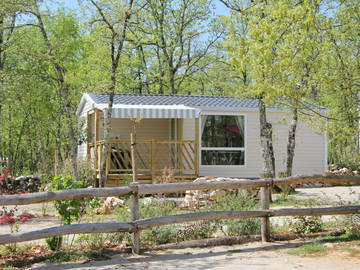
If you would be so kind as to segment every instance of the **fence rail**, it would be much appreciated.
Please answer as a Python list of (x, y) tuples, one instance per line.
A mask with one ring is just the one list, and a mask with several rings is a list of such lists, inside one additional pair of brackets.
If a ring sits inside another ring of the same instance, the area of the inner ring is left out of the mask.
[[(127, 187), (107, 188), (94, 188), (53, 191), (19, 195), (6, 195), (0, 196), (0, 206), (11, 205), (23, 205), (60, 200), (90, 197), (120, 196), (131, 195), (132, 205), (131, 204), (132, 222), (85, 223), (54, 227), (30, 232), (9, 234), (0, 235), (0, 244), (19, 242), (41, 239), (53, 236), (72, 234), (89, 233), (128, 232), (133, 233), (133, 253), (140, 253), (139, 231), (162, 225), (207, 220), (235, 219), (254, 218), (262, 218), (261, 229), (262, 241), (268, 241), (270, 237), (269, 228), (269, 218), (279, 216), (312, 216), (349, 214), (360, 213), (360, 205), (319, 208), (300, 208), (268, 209), (269, 201), (268, 190), (273, 185), (291, 185), (303, 183), (322, 182), (334, 185), (360, 185), (360, 176), (312, 175), (314, 176), (300, 176), (278, 179), (268, 179), (252, 180), (242, 179), (227, 181), (212, 182), (182, 183), (142, 185), (134, 183)], [(218, 211), (190, 213), (158, 217), (143, 219), (139, 219), (139, 196), (147, 194), (182, 192), (189, 190), (239, 189), (241, 188), (261, 188), (261, 210), (235, 211)]]

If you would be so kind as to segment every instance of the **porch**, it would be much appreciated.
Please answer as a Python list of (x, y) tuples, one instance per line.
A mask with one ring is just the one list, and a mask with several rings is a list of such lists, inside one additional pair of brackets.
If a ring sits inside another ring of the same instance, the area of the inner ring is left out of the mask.
[[(137, 140), (135, 150), (135, 154), (136, 170), (138, 182), (145, 184), (161, 182), (163, 178), (169, 177), (171, 181), (183, 181), (195, 179), (199, 174), (199, 158), (197, 148), (197, 143), (193, 140), (153, 140)], [(123, 185), (130, 181), (132, 176), (131, 147), (130, 140), (121, 140), (117, 139), (110, 142), (110, 151), (107, 157), (106, 166), (106, 186), (110, 187)], [(104, 147), (104, 141), (99, 141), (95, 144), (89, 144), (89, 160), (93, 160), (95, 164), (96, 179), (99, 179), (99, 170), (102, 162)]]
[[(189, 114), (185, 115), (180, 115), (176, 118), (172, 115), (166, 119), (163, 114), (160, 118), (154, 118), (154, 114), (149, 118), (145, 118), (136, 124), (136, 134), (135, 159), (137, 179), (139, 183), (154, 183), (163, 181), (164, 178), (171, 178), (164, 181), (182, 181), (191, 180), (197, 178), (199, 174), (199, 117), (184, 118)], [(106, 158), (106, 187), (126, 185), (132, 179), (132, 167), (131, 144), (130, 135), (133, 130), (135, 124), (133, 118), (111, 118), (112, 131), (111, 131), (110, 150)], [(104, 157), (104, 112), (98, 109), (94, 109), (88, 112), (87, 119), (88, 138), (87, 149), (87, 159), (92, 162), (95, 170), (95, 180), (98, 181), (99, 177), (101, 164)]]

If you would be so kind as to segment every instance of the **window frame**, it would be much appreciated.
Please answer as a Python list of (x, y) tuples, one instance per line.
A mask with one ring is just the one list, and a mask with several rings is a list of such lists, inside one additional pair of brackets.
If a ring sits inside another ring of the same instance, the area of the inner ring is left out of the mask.
[[(199, 157), (199, 163), (201, 167), (208, 168), (223, 168), (230, 167), (241, 168), (245, 168), (247, 165), (247, 115), (243, 113), (220, 112), (219, 112), (203, 112), (201, 115), (199, 121), (199, 152), (200, 150)], [(202, 132), (201, 128), (202, 122), (202, 118), (201, 116), (213, 116), (211, 115), (230, 116), (243, 116), (244, 118), (244, 147), (203, 147), (202, 144)], [(201, 158), (203, 149), (204, 150), (217, 150), (222, 151), (220, 150), (237, 151), (244, 151), (244, 164), (242, 165), (208, 165), (202, 164), (202, 158)]]

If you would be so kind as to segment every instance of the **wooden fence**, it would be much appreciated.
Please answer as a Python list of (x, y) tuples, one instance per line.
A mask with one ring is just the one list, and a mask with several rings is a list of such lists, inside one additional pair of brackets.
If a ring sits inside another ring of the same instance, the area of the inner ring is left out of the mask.
[[(139, 254), (140, 250), (140, 244), (139, 235), (140, 231), (154, 227), (170, 224), (208, 220), (261, 218), (261, 239), (266, 242), (270, 240), (269, 221), (269, 217), (284, 216), (310, 216), (333, 215), (351, 214), (360, 213), (360, 205), (316, 208), (299, 208), (269, 209), (269, 188), (274, 185), (289, 185), (318, 182), (322, 182), (334, 185), (360, 185), (360, 176), (354, 176), (313, 175), (314, 176), (301, 176), (277, 179), (266, 179), (254, 180), (240, 179), (227, 181), (213, 182), (182, 183), (164, 184), (141, 184), (134, 183), (129, 186), (110, 188), (93, 188), (43, 192), (19, 195), (6, 195), (0, 196), (0, 206), (11, 205), (23, 205), (60, 200), (72, 199), (88, 197), (122, 196), (131, 195), (131, 210), (132, 222), (126, 222), (90, 223), (66, 225), (49, 228), (22, 233), (22, 232), (17, 233), (0, 235), (0, 244), (4, 244), (42, 239), (48, 237), (72, 234), (93, 233), (128, 232), (132, 233), (132, 247), (134, 253)], [(188, 190), (208, 190), (247, 189), (248, 188), (260, 188), (261, 192), (261, 210), (233, 211), (219, 211), (201, 212), (181, 214), (143, 219), (139, 219), (139, 196), (147, 194), (158, 194), (178, 192), (184, 192)]]

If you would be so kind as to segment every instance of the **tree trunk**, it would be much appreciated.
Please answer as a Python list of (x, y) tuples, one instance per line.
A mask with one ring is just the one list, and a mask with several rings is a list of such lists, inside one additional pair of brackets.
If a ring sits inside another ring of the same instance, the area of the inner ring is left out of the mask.
[(70, 151), (72, 164), (72, 173), (74, 178), (77, 178), (77, 151), (78, 153), (77, 144), (78, 142), (75, 129), (75, 124), (73, 120), (74, 111), (72, 110), (70, 96), (69, 86), (66, 82), (65, 77), (65, 70), (58, 59), (56, 59), (56, 55), (54, 55), (53, 45), (52, 45), (45, 27), (39, 8), (35, 2), (35, 12), (34, 14), (37, 18), (39, 25), (38, 25), (48, 51), (49, 59), (52, 65), (56, 72), (56, 79), (59, 85), (59, 95), (61, 98), (62, 108), (65, 113), (65, 117), (67, 126), (67, 134), (69, 138)]
[(116, 85), (116, 69), (115, 71), (111, 77), (112, 82), (111, 83), (109, 96), (108, 107), (104, 114), (104, 146), (102, 160), (100, 165), (99, 180), (99, 185), (100, 187), (104, 187), (106, 182), (106, 176), (107, 172), (106, 171), (107, 157), (111, 150), (110, 145), (111, 126), (112, 110), (115, 91)]
[(293, 163), (293, 161), (295, 153), (295, 145), (296, 133), (298, 118), (298, 111), (295, 107), (292, 111), (292, 117), (288, 135), (287, 153), (286, 172), (286, 176), (289, 177), (292, 175)]
[(175, 73), (172, 67), (169, 67), (169, 90), (171, 94), (177, 94), (177, 90), (175, 86)]
[(275, 177), (275, 160), (273, 147), (272, 134), (272, 127), (271, 123), (268, 123), (266, 117), (266, 107), (264, 102), (262, 98), (258, 98), (259, 106), (260, 133), (261, 150), (263, 159), (263, 173), (262, 177), (267, 178), (271, 178)]
[[(111, 150), (110, 138), (112, 126), (111, 125), (112, 112), (113, 104), (117, 81), (116, 77), (117, 69), (120, 63), (120, 59), (125, 41), (128, 26), (130, 18), (132, 14), (132, 9), (134, 0), (129, 1), (128, 11), (127, 11), (123, 22), (123, 26), (121, 32), (116, 32), (114, 25), (111, 24), (101, 8), (97, 4), (95, 1), (91, 1), (92, 3), (97, 9), (100, 15), (112, 34), (111, 43), (110, 42), (111, 52), (111, 64), (112, 62), (111, 74), (109, 90), (109, 96), (108, 107), (104, 114), (104, 147), (102, 161), (100, 165), (99, 180), (99, 187), (105, 187), (106, 178), (107, 158)], [(119, 41), (116, 40), (119, 38)]]

